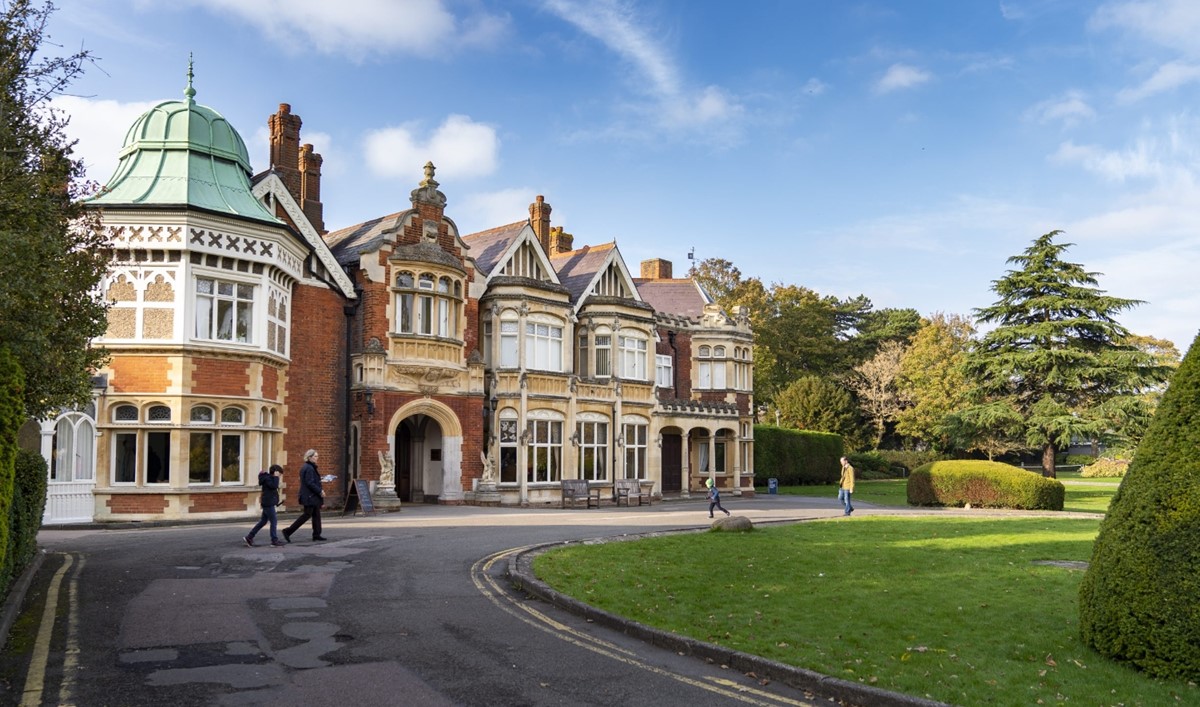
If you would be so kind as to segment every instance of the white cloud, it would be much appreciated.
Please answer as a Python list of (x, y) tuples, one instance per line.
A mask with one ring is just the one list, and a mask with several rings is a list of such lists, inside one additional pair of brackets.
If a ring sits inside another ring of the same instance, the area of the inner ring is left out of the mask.
[(1124, 150), (1109, 150), (1093, 145), (1077, 145), (1070, 140), (1061, 144), (1056, 152), (1050, 156), (1050, 161), (1061, 164), (1076, 164), (1111, 181), (1121, 182), (1128, 179), (1163, 175), (1164, 167), (1154, 155), (1155, 150), (1151, 142), (1139, 141), (1131, 147)]
[(742, 115), (744, 108), (724, 89), (712, 85), (698, 89), (686, 86), (673, 59), (663, 48), (662, 36), (646, 30), (646, 21), (636, 15), (634, 8), (617, 0), (543, 0), (546, 9), (601, 43), (631, 65), (644, 80), (639, 87), (653, 100), (654, 106), (634, 109), (643, 118), (650, 118), (661, 128), (672, 130), (722, 128)]
[(1040, 123), (1059, 122), (1066, 126), (1073, 126), (1083, 120), (1089, 120), (1095, 117), (1095, 112), (1088, 103), (1084, 95), (1078, 91), (1069, 91), (1064, 96), (1043, 101), (1029, 108), (1025, 114), (1026, 118)]
[[(528, 218), (529, 207), (537, 193), (533, 188), (519, 187), (490, 192), (477, 193), (468, 195), (455, 205), (455, 220), (466, 234), (503, 224), (513, 223)], [(558, 219), (555, 225), (562, 225)]]
[(1200, 4), (1192, 0), (1138, 0), (1125, 2), (1110, 2), (1100, 7), (1091, 18), (1088, 24), (1094, 29), (1113, 28), (1134, 33), (1158, 44), (1178, 50), (1187, 55), (1200, 54), (1200, 45), (1195, 40), (1200, 34)]
[(78, 142), (75, 148), (75, 155), (83, 160), (87, 171), (87, 178), (103, 184), (112, 176), (118, 163), (118, 154), (126, 134), (136, 119), (160, 101), (122, 103), (114, 100), (98, 100), (73, 96), (56, 96), (50, 105), (71, 117), (65, 133)]
[(451, 115), (429, 135), (420, 136), (414, 124), (389, 127), (368, 133), (364, 140), (364, 158), (373, 175), (385, 177), (419, 177), (424, 164), (431, 160), (438, 169), (438, 177), (446, 176), (460, 179), (490, 175), (498, 168), (500, 142), (493, 127), (472, 121), (468, 116)]
[(448, 47), (493, 41), (507, 30), (508, 16), (479, 14), (463, 19), (462, 26), (441, 0), (355, 0), (351, 3), (318, 0), (189, 0), (194, 4), (207, 8), (217, 14), (236, 16), (258, 28), (267, 38), (293, 54), (314, 50), (324, 54), (338, 54), (360, 61), (371, 55), (384, 55), (396, 52), (435, 56), (445, 53)]
[(911, 88), (927, 82), (932, 79), (932, 75), (928, 72), (910, 65), (896, 63), (889, 67), (883, 76), (876, 82), (875, 91), (881, 94), (903, 89)]
[(1118, 93), (1118, 99), (1124, 102), (1131, 102), (1143, 99), (1151, 95), (1171, 90), (1189, 83), (1200, 81), (1200, 65), (1174, 61), (1159, 67), (1152, 76), (1135, 88), (1124, 89)]

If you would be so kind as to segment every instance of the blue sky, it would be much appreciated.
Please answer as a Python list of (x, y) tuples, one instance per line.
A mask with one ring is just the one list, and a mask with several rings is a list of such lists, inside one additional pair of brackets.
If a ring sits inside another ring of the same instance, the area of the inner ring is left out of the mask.
[(990, 285), (1039, 234), (1063, 228), (1069, 259), (1099, 273), (1100, 286), (1112, 295), (1148, 301), (1120, 318), (1135, 333), (1170, 339), (1184, 352), (1196, 336), (1200, 315), (1200, 4), (1191, 0), (1062, 0), (853, 2), (778, 1), (452, 0), (58, 0), (51, 39), (69, 50), (89, 48), (100, 60), (60, 101), (93, 180), (109, 178), (126, 129), (149, 105), (182, 96), (189, 52), (194, 54), (196, 100), (221, 112), (246, 138), (255, 170), (267, 167), (266, 120), (285, 101), (305, 121), (301, 137), (325, 157), (322, 191), (327, 228), (334, 229), (407, 208), (424, 163), (432, 159), (452, 217), (464, 234), (524, 219), (533, 197), (542, 194), (577, 245), (616, 241), (633, 271), (644, 258), (664, 257), (685, 273), (688, 255), (730, 259), (744, 274), (844, 298), (865, 293), (876, 306), (967, 314), (996, 300)]

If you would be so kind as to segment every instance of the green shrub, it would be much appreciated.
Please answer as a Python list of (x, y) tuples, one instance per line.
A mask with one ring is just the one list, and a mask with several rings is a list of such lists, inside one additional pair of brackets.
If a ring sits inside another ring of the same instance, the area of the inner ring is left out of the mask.
[(892, 478), (890, 463), (878, 451), (873, 452), (865, 452), (853, 453), (846, 455), (848, 460), (855, 469), (857, 479), (864, 480)]
[(44, 458), (38, 453), (22, 449), (17, 452), (15, 468), (15, 482), (9, 528), (8, 552), (5, 558), (0, 588), (7, 589), (11, 581), (22, 573), (37, 553), (37, 536), (41, 526), (46, 501), (47, 481), (47, 468)]
[(951, 460), (930, 463), (917, 468), (910, 475), (907, 487), (908, 502), (913, 505), (971, 506), (977, 507), (1052, 510), (1062, 510), (1066, 490), (1061, 482), (1002, 463), (982, 460)]
[(1102, 457), (1097, 459), (1093, 462), (1081, 468), (1080, 472), (1080, 476), (1084, 478), (1118, 477), (1122, 477), (1126, 474), (1129, 464), (1127, 460), (1114, 459), (1106, 457)]
[(900, 478), (907, 477), (911, 471), (924, 464), (947, 459), (946, 455), (933, 450), (921, 451), (899, 450), (877, 450), (877, 453), (889, 462), (891, 475)]
[[(24, 421), (24, 377), (21, 367), (6, 347), (0, 346), (0, 518), (11, 518), (14, 489), (14, 478), (17, 453), (17, 436), (19, 428)], [(0, 594), (6, 594), (11, 573), (12, 561), (9, 552), (10, 522), (0, 522), (0, 590)]]
[(1100, 527), (1089, 566), (1081, 582), (1078, 605), (1082, 641), (1107, 657), (1132, 665), (1155, 677), (1200, 680), (1200, 337), (1196, 338), (1172, 379)]
[(810, 485), (832, 483), (838, 481), (840, 468), (839, 459), (843, 452), (843, 444), (840, 436), (830, 433), (795, 430), (765, 425), (755, 425), (754, 430), (754, 466), (756, 478), (764, 483), (767, 478), (777, 478), (780, 485)]
[(1083, 466), (1088, 465), (1096, 461), (1097, 457), (1090, 454), (1067, 454), (1061, 463), (1065, 465), (1079, 465)]

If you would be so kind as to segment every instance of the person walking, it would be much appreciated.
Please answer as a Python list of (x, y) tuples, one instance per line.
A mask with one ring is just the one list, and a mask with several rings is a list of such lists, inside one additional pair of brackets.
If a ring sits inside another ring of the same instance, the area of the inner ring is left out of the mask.
[(720, 502), (720, 494), (712, 478), (707, 478), (706, 483), (708, 488), (709, 510), (709, 518), (715, 517), (713, 513), (714, 509), (718, 509), (725, 513), (727, 516), (731, 515), (729, 511), (723, 508)]
[(261, 488), (260, 503), (262, 510), (260, 519), (248, 534), (243, 539), (247, 547), (253, 547), (255, 535), (268, 523), (271, 540), (271, 546), (281, 546), (285, 544), (277, 535), (277, 514), (276, 509), (279, 503), (279, 496), (278, 491), (281, 475), (283, 471), (282, 467), (278, 465), (271, 465), (267, 471), (260, 471), (258, 479)]
[(292, 534), (311, 518), (313, 536), (313, 541), (323, 541), (327, 540), (321, 534), (322, 526), (320, 512), (324, 502), (324, 495), (317, 466), (318, 452), (314, 449), (309, 449), (304, 456), (304, 462), (300, 471), (300, 478), (299, 501), (303, 508), (303, 512), (282, 534), (285, 541), (290, 543)]
[(854, 509), (851, 502), (851, 497), (854, 490), (855, 478), (855, 470), (846, 457), (840, 457), (841, 469), (841, 475), (839, 485), (838, 497), (844, 506), (844, 516), (850, 516)]

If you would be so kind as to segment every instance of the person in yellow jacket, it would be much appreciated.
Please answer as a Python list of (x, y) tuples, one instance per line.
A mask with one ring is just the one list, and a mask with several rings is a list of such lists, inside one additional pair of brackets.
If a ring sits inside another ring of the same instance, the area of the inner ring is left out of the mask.
[(840, 457), (841, 469), (841, 475), (839, 485), (838, 497), (844, 506), (844, 515), (850, 516), (854, 509), (851, 502), (851, 496), (854, 490), (855, 476), (855, 470), (846, 457)]

